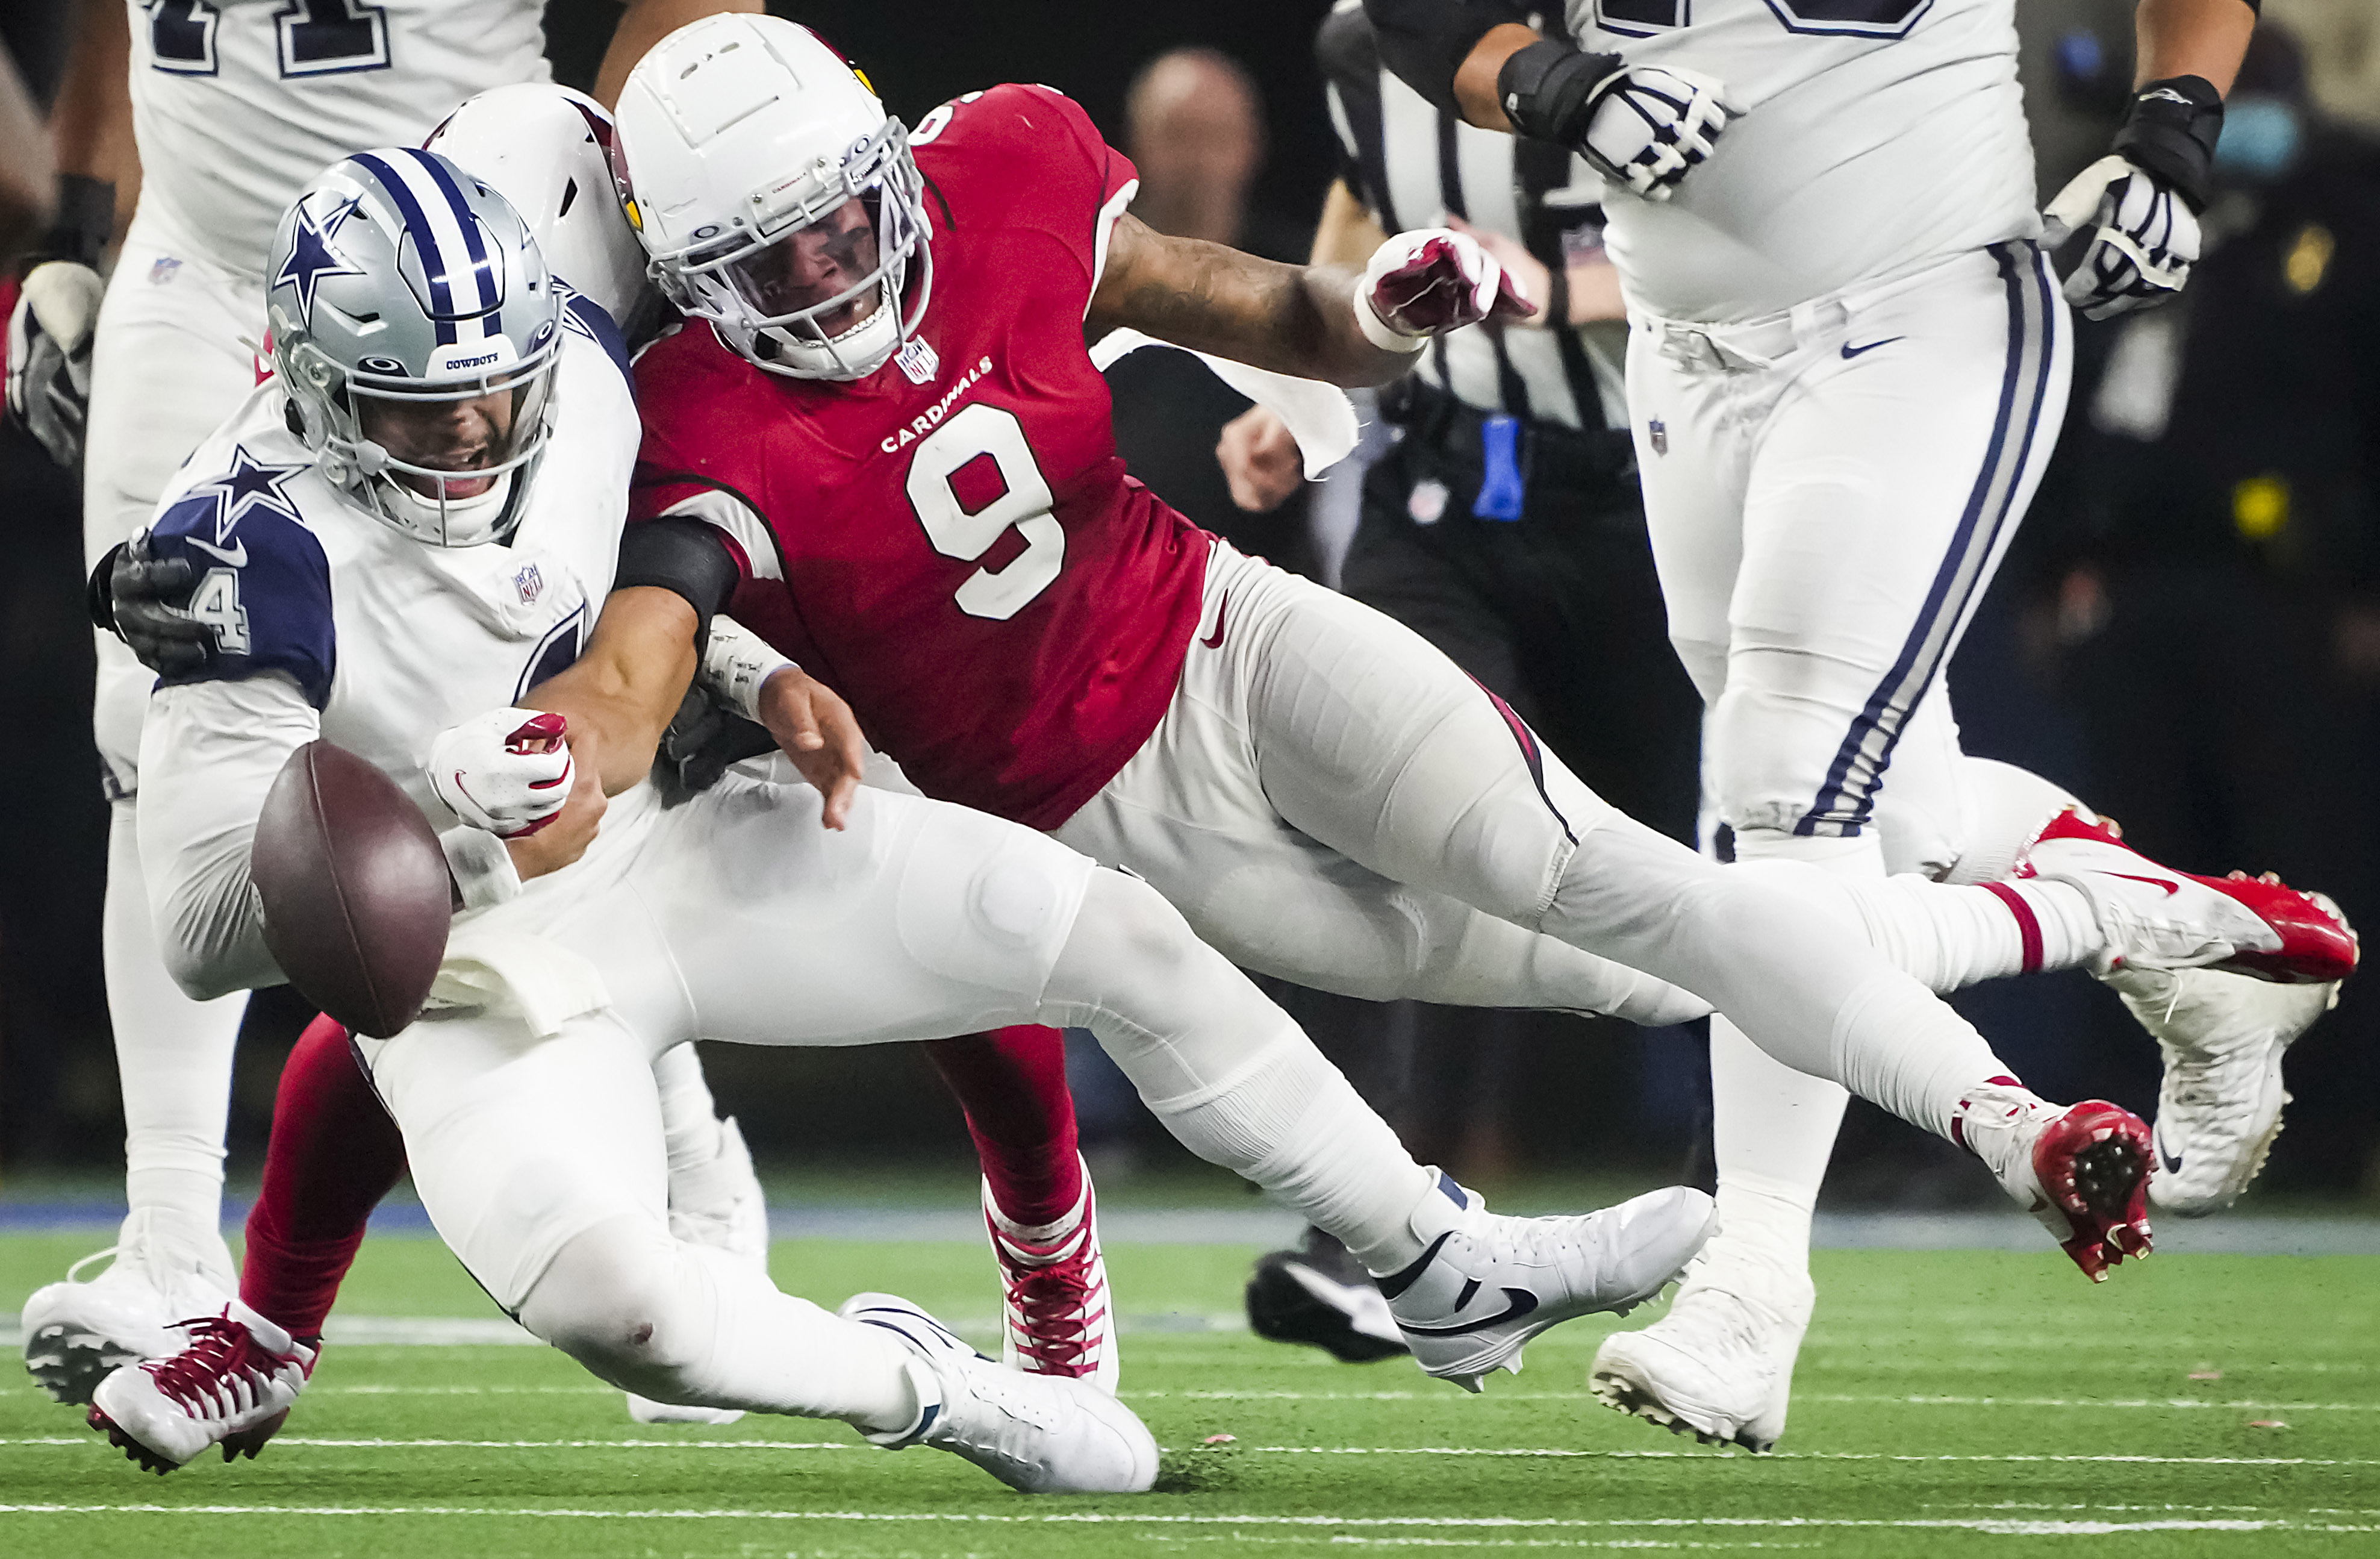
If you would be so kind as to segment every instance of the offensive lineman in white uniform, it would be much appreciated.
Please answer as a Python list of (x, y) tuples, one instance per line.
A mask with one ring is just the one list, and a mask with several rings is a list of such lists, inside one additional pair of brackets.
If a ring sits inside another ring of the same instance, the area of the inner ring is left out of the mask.
[[(34, 268), (11, 325), (9, 407), (64, 466), (84, 457), (87, 567), (144, 526), (177, 465), (252, 389), (264, 367), (264, 254), (281, 213), (310, 176), (357, 146), (419, 142), (465, 99), (493, 86), (549, 79), (538, 0), (424, 0), (273, 6), (258, 0), (90, 0), (62, 101), (82, 110), (56, 127), (67, 208), (89, 229), (81, 252)], [(103, 948), (126, 1118), (128, 1219), (97, 1281), (55, 1283), (34, 1293), (23, 1312), (28, 1368), (55, 1397), (82, 1402), (107, 1368), (179, 1346), (168, 1323), (212, 1309), (235, 1285), (219, 1226), (227, 1097), (244, 994), (198, 1004), (176, 990), (159, 960), (146, 907), (132, 821), (141, 717), (152, 677), (113, 636), (98, 634), (94, 731), (113, 813)], [(711, 1204), (746, 1244), (765, 1242), (764, 1212), (733, 1122), (717, 1123), (691, 1049), (661, 1062), (682, 1163), (681, 1200)], [(123, 55), (128, 17), (130, 125), (141, 152), (141, 195), (104, 298), (94, 262), (113, 217), (113, 193), (91, 178), (127, 110)], [(628, 0), (602, 74), (613, 89), (647, 44), (688, 18), (737, 6), (699, 0)]]
[[(851, 785), (862, 749), (847, 708), (820, 688), (811, 706), (833, 739), (810, 786), (735, 775), (666, 810), (643, 775), (697, 659), (691, 633), (676, 670), (616, 691), (604, 618), (584, 678), (566, 671), (613, 576), (638, 426), (625, 355), (607, 318), (548, 278), (533, 238), (501, 196), (433, 152), (361, 152), (319, 177), (285, 218), (271, 268), (276, 372), (196, 454), (162, 502), (152, 544), (198, 574), (188, 614), (213, 640), (204, 663), (162, 678), (144, 725), (139, 822), (151, 901), (176, 980), (200, 994), (278, 981), (247, 863), (260, 810), (290, 752), (321, 735), (380, 764), (434, 818), (467, 818), (441, 834), (463, 904), (431, 1012), (393, 1040), (359, 1043), (441, 1235), (504, 1309), (617, 1384), (666, 1401), (844, 1419), (880, 1445), (938, 1445), (1027, 1491), (1137, 1492), (1156, 1476), (1156, 1446), (1130, 1411), (1088, 1380), (1024, 1374), (979, 1358), (905, 1301), (861, 1295), (835, 1317), (776, 1291), (759, 1270), (670, 1233), (653, 1057), (695, 1036), (753, 1043), (867, 1043), (1030, 1020), (1090, 1026), (1185, 1145), (1257, 1180), (1352, 1246), (1405, 1270), (1397, 1315), (1434, 1372), (1475, 1379), (1555, 1321), (1648, 1297), (1706, 1236), (1709, 1200), (1678, 1188), (1584, 1219), (1501, 1219), (1413, 1160), (1301, 1034), (1147, 885), (1026, 829), (953, 806)], [(233, 1300), (199, 1330), (222, 1346), (112, 1373), (95, 1394), (93, 1418), (167, 1465), (276, 1421), (302, 1388), (314, 1351)], [(1449, 1325), (1483, 1286), (1516, 1298), (1499, 1316)], [(515, 706), (527, 696), (570, 712), (564, 719)]]
[[(2062, 419), (2070, 364), (2068, 301), (2095, 318), (2168, 297), (2188, 274), (2225, 88), (2252, 30), (2254, 0), (2142, 0), (2142, 80), (2115, 150), (2036, 214), (2010, 0), (1570, 0), (1566, 21), (1579, 46), (1538, 38), (1512, 6), (1366, 0), (1392, 68), (1471, 123), (1569, 144), (1609, 178), (1608, 244), (1633, 314), (1628, 384), (1645, 502), (1675, 646), (1708, 704), (1705, 785), (1742, 859), (1801, 859), (1854, 878), (1911, 871), (1961, 883), (2002, 878), (2046, 821), (2071, 837), (2113, 835), (2059, 789), (2020, 770), (1963, 757), (1940, 674), (2031, 498)], [(1604, 1400), (1658, 1421), (1766, 1450), (1782, 1431), (1793, 1361), (1814, 1302), (1805, 1267), (1810, 1213), (1845, 1101), (1840, 1089), (1779, 1066), (1715, 1018), (1712, 1066), (1723, 1226), (1662, 1322), (1606, 1342), (1592, 1380)], [(2166, 971), (2103, 963), (2100, 971), (2166, 1049), (2154, 1199), (2185, 1214), (2226, 1206), (2253, 1175), (2279, 1123), (2281, 1052), (2334, 1000), (2335, 983), (2277, 985), (2211, 969)], [(2092, 223), (2099, 232), (2062, 296), (2042, 244)]]

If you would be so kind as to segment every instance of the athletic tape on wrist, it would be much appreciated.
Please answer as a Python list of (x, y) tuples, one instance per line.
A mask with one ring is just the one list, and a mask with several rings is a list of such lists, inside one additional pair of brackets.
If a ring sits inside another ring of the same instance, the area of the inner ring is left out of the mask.
[(1387, 323), (1378, 314), (1369, 299), (1370, 286), (1368, 277), (1366, 285), (1359, 287), (1354, 300), (1354, 311), (1359, 329), (1370, 343), (1382, 351), (1402, 354), (1417, 353), (1427, 342), (1428, 336), (1409, 335)]
[(703, 651), (699, 673), (700, 683), (720, 703), (750, 720), (760, 721), (759, 698), (766, 682), (778, 671), (798, 664), (723, 615), (711, 619), (708, 644)]

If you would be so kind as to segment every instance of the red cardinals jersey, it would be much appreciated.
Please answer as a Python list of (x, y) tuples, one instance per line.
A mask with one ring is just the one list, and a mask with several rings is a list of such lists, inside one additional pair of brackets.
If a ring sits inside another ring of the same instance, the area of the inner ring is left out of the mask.
[(1008, 85), (964, 98), (927, 116), (912, 138), (931, 222), (931, 296), (918, 333), (894, 360), (858, 384), (798, 381), (764, 372), (726, 349), (698, 323), (650, 349), (637, 369), (645, 432), (631, 516), (696, 515), (726, 534), (745, 570), (731, 613), (850, 700), (872, 738), (925, 792), (1041, 829), (1057, 827), (1097, 793), (1145, 742), (1167, 710), (1198, 615), (1210, 539), (1127, 475), (1113, 445), (1108, 387), (1087, 359), (1082, 327), (1112, 227), (1136, 185), (1136, 174), (1072, 101), (1049, 88)]

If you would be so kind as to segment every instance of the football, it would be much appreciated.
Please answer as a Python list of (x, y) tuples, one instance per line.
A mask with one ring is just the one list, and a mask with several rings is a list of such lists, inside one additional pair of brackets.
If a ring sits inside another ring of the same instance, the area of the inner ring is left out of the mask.
[(451, 883), (444, 854), (426, 816), (381, 769), (334, 743), (317, 739), (291, 754), (267, 797), (251, 846), (250, 873), (262, 899), (266, 944), (294, 987), (330, 1017), (355, 1031), (375, 1038), (390, 1038), (412, 1022), (424, 1005), (443, 956), (452, 916)]

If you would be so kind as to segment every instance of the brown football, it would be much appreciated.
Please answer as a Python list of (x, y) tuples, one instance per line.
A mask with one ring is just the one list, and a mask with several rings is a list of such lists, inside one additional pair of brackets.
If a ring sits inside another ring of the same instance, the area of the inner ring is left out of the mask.
[(392, 1037), (411, 1023), (423, 1006), (443, 956), (451, 922), (451, 883), (445, 857), (428, 819), (379, 767), (326, 740), (315, 740), (293, 752), (267, 796), (251, 846), (251, 874), (262, 900), (266, 944), (294, 987), (330, 1017), (356, 1031), (376, 1038)]

